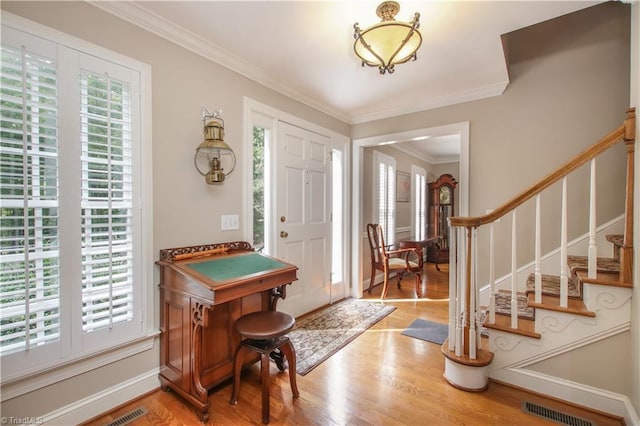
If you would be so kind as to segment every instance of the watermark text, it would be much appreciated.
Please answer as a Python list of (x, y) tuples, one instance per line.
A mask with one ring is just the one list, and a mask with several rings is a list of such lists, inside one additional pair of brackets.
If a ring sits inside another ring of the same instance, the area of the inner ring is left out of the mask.
[(44, 424), (44, 418), (42, 417), (29, 416), (21, 417), (16, 417), (10, 416), (6, 417), (2, 416), (4, 417), (0, 417), (0, 424), (5, 425), (40, 425)]

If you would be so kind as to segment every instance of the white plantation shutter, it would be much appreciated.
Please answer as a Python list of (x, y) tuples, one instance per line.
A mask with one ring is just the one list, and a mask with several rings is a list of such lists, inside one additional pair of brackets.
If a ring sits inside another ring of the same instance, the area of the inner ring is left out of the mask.
[(150, 199), (150, 179), (143, 180), (142, 175), (150, 176), (150, 146), (142, 150), (141, 124), (142, 118), (141, 83), (148, 67), (137, 62), (98, 48), (92, 54), (67, 45), (73, 41), (64, 37), (61, 44), (10, 26), (3, 21), (0, 96), (1, 115), (0, 168), (0, 353), (2, 359), (2, 381), (8, 382), (77, 359), (139, 341), (151, 326), (143, 315), (143, 306), (149, 296), (145, 288), (152, 275), (150, 230), (144, 233), (142, 228), (151, 216)]
[(58, 159), (56, 65), (53, 59), (30, 52), (23, 46), (19, 48), (2, 47), (0, 94), (2, 102), (1, 114), (0, 169), (1, 205), (0, 260), (0, 355), (25, 350), (58, 339), (60, 334), (59, 315), (60, 284), (59, 279), (58, 186)]
[(81, 77), (82, 196), (81, 204), (82, 230), (82, 323), (84, 331), (92, 331), (98, 328), (111, 327), (115, 323), (132, 320), (133, 314), (133, 170), (131, 123), (131, 92), (128, 84), (112, 79), (108, 74), (102, 75), (84, 72)]
[(376, 198), (375, 202), (376, 210), (374, 216), (382, 227), (386, 245), (395, 244), (396, 189), (396, 167), (394, 158), (375, 151), (374, 154), (374, 170), (376, 170), (376, 191), (375, 189)]
[(412, 166), (413, 184), (414, 192), (412, 201), (413, 203), (413, 210), (414, 238), (417, 240), (422, 240), (426, 239), (426, 225), (427, 215), (426, 211), (427, 205), (426, 198), (427, 194), (426, 181), (426, 171), (420, 167)]

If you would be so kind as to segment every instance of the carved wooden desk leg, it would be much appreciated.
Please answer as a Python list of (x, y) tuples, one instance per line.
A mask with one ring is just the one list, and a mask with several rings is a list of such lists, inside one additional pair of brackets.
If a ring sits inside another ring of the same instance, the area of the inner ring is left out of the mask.
[(271, 291), (271, 301), (270, 310), (274, 311), (277, 310), (277, 304), (279, 300), (280, 299), (284, 300), (286, 297), (286, 286), (292, 283), (287, 283), (274, 288)]
[(202, 344), (202, 328), (206, 327), (208, 306), (196, 302), (192, 308), (192, 321), (193, 333), (191, 359), (192, 368), (191, 368), (193, 387), (193, 396), (197, 399), (198, 405), (198, 416), (205, 424), (209, 418), (210, 403), (208, 397), (208, 390), (202, 386), (200, 378), (201, 368)]

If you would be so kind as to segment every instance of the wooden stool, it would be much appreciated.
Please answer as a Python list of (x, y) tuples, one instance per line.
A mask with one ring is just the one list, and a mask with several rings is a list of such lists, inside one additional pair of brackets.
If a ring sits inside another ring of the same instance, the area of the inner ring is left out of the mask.
[(290, 383), (294, 398), (299, 396), (296, 381), (296, 358), (294, 348), (289, 338), (285, 335), (295, 326), (295, 320), (291, 315), (276, 311), (260, 311), (241, 316), (235, 323), (235, 329), (243, 338), (236, 350), (234, 361), (234, 376), (233, 389), (230, 404), (236, 405), (238, 398), (241, 372), (245, 356), (250, 350), (261, 354), (262, 407), (262, 422), (268, 424), (270, 420), (270, 387), (269, 358), (273, 358), (279, 370), (284, 371), (283, 353), (288, 363)]

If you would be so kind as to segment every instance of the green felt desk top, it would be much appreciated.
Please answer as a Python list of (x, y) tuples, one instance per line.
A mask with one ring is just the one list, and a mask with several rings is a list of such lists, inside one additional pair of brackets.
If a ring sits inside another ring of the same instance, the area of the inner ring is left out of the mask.
[(211, 280), (219, 282), (242, 277), (256, 273), (280, 268), (286, 265), (285, 264), (264, 256), (258, 253), (250, 253), (246, 255), (238, 256), (224, 257), (207, 261), (190, 263), (185, 266), (198, 272), (206, 276)]

